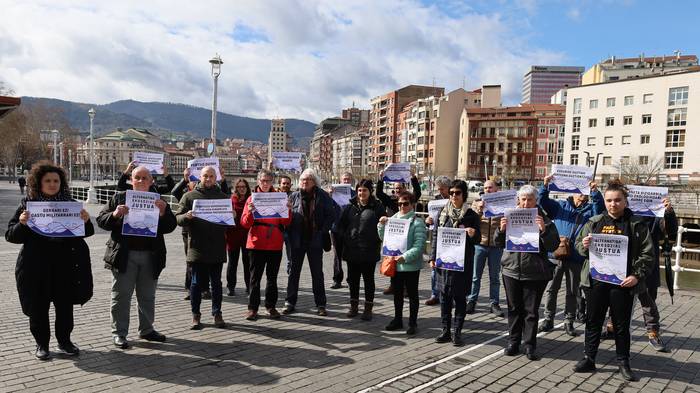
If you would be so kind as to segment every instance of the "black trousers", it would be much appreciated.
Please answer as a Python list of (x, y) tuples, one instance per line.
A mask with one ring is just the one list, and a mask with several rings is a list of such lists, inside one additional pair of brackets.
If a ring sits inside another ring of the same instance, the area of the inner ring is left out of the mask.
[(503, 281), (507, 299), (508, 309), (509, 341), (511, 345), (519, 346), (522, 339), (525, 347), (536, 348), (536, 339), (539, 315), (539, 309), (541, 302), (548, 280), (519, 280), (503, 275)]
[(606, 317), (608, 308), (610, 308), (611, 319), (613, 324), (617, 358), (619, 360), (627, 360), (630, 356), (630, 321), (634, 297), (630, 288), (623, 288), (619, 286), (590, 279), (592, 286), (586, 291), (587, 299), (587, 319), (585, 331), (585, 345), (584, 352), (590, 359), (595, 360), (600, 342), (601, 330)]
[(340, 283), (343, 281), (344, 275), (342, 264), (343, 243), (342, 236), (335, 233), (331, 232), (334, 250), (333, 278), (334, 283)]
[(226, 272), (227, 288), (230, 290), (234, 290), (237, 283), (237, 279), (238, 261), (240, 256), (242, 260), (245, 285), (246, 290), (249, 290), (250, 278), (250, 264), (249, 251), (243, 247), (235, 247), (228, 251), (228, 264)]
[(454, 325), (458, 328), (462, 327), (466, 313), (466, 297), (471, 291), (473, 276), (473, 258), (469, 258), (471, 261), (465, 261), (465, 270), (462, 272), (443, 269), (437, 269), (436, 274), (437, 274), (440, 291), (441, 319), (442, 327), (449, 329), (451, 326), (453, 303), (455, 308), (454, 319)]
[[(30, 318), (30, 330), (38, 345), (48, 349), (49, 342), (51, 337), (49, 315), (49, 309), (51, 302), (47, 299), (36, 299)], [(55, 318), (55, 332), (57, 340), (59, 344), (66, 344), (70, 342), (70, 336), (74, 326), (73, 313), (73, 305), (69, 302), (54, 302)]]
[(366, 261), (362, 262), (347, 262), (348, 270), (348, 274), (347, 281), (349, 288), (351, 300), (359, 300), (360, 277), (362, 277), (364, 281), (365, 301), (368, 302), (374, 302), (375, 282), (374, 278), (376, 265), (376, 261)]
[(250, 289), (248, 309), (258, 312), (261, 301), (261, 280), (264, 272), (266, 274), (265, 307), (269, 309), (275, 307), (278, 299), (278, 293), (277, 278), (282, 257), (282, 251), (260, 250), (249, 250), (250, 268)]
[(401, 320), (403, 316), (404, 294), (404, 289), (405, 287), (409, 298), (409, 326), (417, 326), (417, 320), (419, 305), (418, 284), (420, 271), (400, 272), (396, 272), (394, 279), (394, 290), (393, 295), (394, 297), (395, 319)]

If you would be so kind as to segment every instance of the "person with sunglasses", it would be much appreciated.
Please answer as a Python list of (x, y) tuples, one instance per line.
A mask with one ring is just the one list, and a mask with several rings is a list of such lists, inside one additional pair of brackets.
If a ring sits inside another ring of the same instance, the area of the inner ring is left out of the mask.
[[(434, 196), (434, 200), (441, 200), (449, 198), (449, 189), (452, 182), (447, 176), (440, 176), (435, 179), (435, 184), (439, 192)], [(435, 269), (431, 269), (431, 297), (425, 301), (424, 305), (435, 305), (439, 304), (439, 291), (437, 285), (437, 275)], [(433, 221), (432, 217), (428, 216), (425, 221), (426, 225), (429, 226), (433, 225)]]
[[(433, 229), (433, 239), (438, 240), (438, 227), (463, 228), (467, 234), (467, 245), (464, 251), (464, 271), (447, 270), (437, 267), (438, 283), (440, 290), (442, 332), (435, 340), (438, 343), (446, 343), (452, 341), (455, 347), (464, 345), (461, 334), (466, 313), (466, 296), (470, 292), (472, 283), (474, 255), (474, 246), (479, 240), (481, 236), (480, 227), (480, 217), (465, 202), (468, 188), (466, 182), (459, 180), (455, 180), (450, 184), (449, 195), (449, 201), (441, 211)], [(433, 247), (430, 263), (431, 267), (436, 268), (437, 247)], [(454, 322), (454, 333), (451, 333), (453, 304), (455, 309)]]
[(237, 276), (238, 260), (240, 255), (242, 260), (246, 294), (249, 294), (250, 274), (249, 252), (246, 248), (246, 242), (249, 230), (242, 226), (240, 221), (245, 207), (245, 203), (251, 195), (251, 189), (246, 179), (238, 179), (235, 184), (234, 191), (231, 197), (233, 208), (235, 212), (235, 226), (227, 228), (226, 235), (228, 258), (228, 264), (226, 273), (227, 285), (227, 296), (235, 296), (235, 289), (237, 281)]
[[(414, 209), (415, 202), (411, 193), (404, 191), (398, 195), (397, 205), (400, 210), (391, 217), (394, 218), (411, 220), (407, 241), (408, 250), (396, 258), (396, 272), (393, 278), (394, 292), (394, 305), (395, 313), (394, 317), (385, 328), (388, 332), (403, 329), (403, 319), (404, 287), (409, 296), (409, 322), (406, 334), (411, 335), (416, 334), (419, 304), (418, 289), (419, 274), (423, 263), (423, 252), (425, 248), (426, 230), (423, 220), (416, 217), (416, 213)], [(385, 216), (380, 218), (377, 226), (379, 237), (383, 240), (385, 225), (389, 218)]]

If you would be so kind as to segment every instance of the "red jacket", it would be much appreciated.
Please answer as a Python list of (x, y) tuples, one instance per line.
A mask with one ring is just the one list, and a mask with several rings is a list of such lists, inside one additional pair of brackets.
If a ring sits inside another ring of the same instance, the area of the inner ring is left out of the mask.
[(246, 203), (245, 199), (240, 198), (234, 193), (231, 198), (232, 203), (236, 216), (235, 221), (236, 225), (227, 229), (226, 236), (227, 250), (231, 250), (240, 247), (246, 247), (246, 243), (249, 230), (241, 225), (241, 220)]
[[(254, 219), (253, 214), (248, 207), (252, 196), (246, 201), (241, 220), (241, 226), (245, 228), (249, 229), (246, 245), (248, 249), (260, 250), (281, 251), (284, 243), (283, 228), (287, 226), (291, 223), (291, 208), (287, 218), (278, 218)], [(267, 225), (254, 225), (255, 222), (273, 225), (271, 226)], [(276, 192), (275, 188), (271, 188), (269, 192)], [(261, 192), (259, 188), (256, 188), (256, 192)]]

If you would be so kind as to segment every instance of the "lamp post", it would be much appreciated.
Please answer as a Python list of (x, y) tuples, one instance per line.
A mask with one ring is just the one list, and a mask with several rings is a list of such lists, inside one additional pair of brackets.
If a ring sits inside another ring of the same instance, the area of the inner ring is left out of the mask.
[(218, 78), (221, 72), (221, 66), (223, 62), (218, 54), (208, 61), (211, 63), (211, 69), (213, 80), (213, 97), (212, 108), (211, 131), (211, 142), (213, 147), (211, 150), (211, 156), (214, 156), (216, 153), (216, 131), (217, 109)]
[(63, 167), (64, 163), (64, 142), (60, 142), (59, 145), (59, 166)]
[(492, 176), (494, 180), (495, 181), (497, 174), (497, 161), (495, 157), (494, 158), (492, 162), (493, 170)]
[(90, 138), (89, 155), (90, 170), (89, 171), (89, 183), (90, 185), (88, 190), (87, 201), (89, 203), (97, 203), (97, 197), (96, 190), (94, 186), (94, 146), (93, 125), (93, 121), (96, 113), (93, 107), (88, 112), (89, 117), (90, 121), (89, 138)]
[(59, 134), (58, 130), (53, 130), (51, 131), (53, 138), (53, 161), (54, 165), (59, 163), (58, 162), (58, 134)]
[(72, 149), (69, 149), (68, 152), (68, 175), (69, 177), (68, 179), (69, 185), (72, 181)]
[(488, 168), (489, 158), (487, 157), (485, 157), (484, 162), (484, 171), (485, 181), (489, 180), (488, 177)]

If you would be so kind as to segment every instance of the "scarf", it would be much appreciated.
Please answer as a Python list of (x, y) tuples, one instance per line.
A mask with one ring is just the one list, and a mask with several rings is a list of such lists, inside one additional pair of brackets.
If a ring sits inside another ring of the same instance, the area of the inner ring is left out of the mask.
[(452, 227), (456, 228), (459, 226), (462, 219), (468, 211), (468, 206), (464, 202), (461, 208), (456, 208), (450, 200), (440, 212), (439, 221), (439, 226), (445, 226), (449, 217), (451, 221)]

